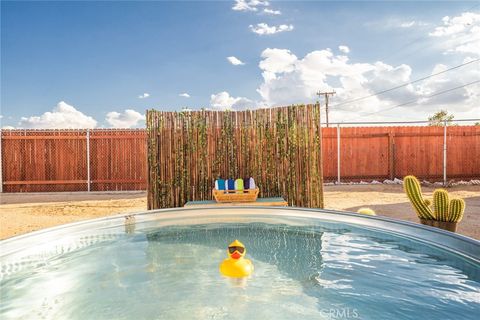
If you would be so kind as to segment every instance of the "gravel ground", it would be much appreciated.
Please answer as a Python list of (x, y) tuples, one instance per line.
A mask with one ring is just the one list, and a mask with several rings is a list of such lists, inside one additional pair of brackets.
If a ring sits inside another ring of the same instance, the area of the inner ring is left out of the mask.
[[(66, 223), (122, 213), (142, 211), (146, 210), (146, 192), (123, 192), (115, 193), (95, 192), (89, 193), (81, 192), (73, 193), (38, 193), (0, 194), (0, 240), (33, 231)], [(355, 211), (361, 207), (370, 207), (379, 215), (410, 221), (418, 222), (416, 215), (400, 185), (342, 185), (338, 186), (325, 186), (325, 208), (349, 211)], [(464, 218), (460, 224), (457, 231), (462, 234), (480, 240), (480, 186), (456, 186), (448, 189), (452, 197), (463, 197), (466, 202), (466, 210)], [(426, 196), (431, 198), (434, 188), (422, 188)]]

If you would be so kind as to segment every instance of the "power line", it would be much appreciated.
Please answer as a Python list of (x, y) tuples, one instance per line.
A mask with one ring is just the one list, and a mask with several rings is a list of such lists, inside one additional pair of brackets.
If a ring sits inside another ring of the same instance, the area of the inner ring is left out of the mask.
[[(400, 53), (402, 50), (397, 51), (396, 53), (389, 56), (381, 60), (381, 61), (385, 61), (394, 57), (406, 57), (416, 54), (414, 55), (418, 58), (419, 55), (417, 54), (420, 50), (424, 53), (425, 53), (424, 49), (430, 46), (431, 46), (431, 41), (434, 40), (430, 37), (429, 37), (419, 46), (417, 46), (408, 52), (408, 54), (404, 54)], [(464, 34), (463, 36), (459, 36), (455, 38), (455, 42), (451, 42), (449, 43), (452, 45), (456, 47), (463, 45), (465, 43), (459, 44), (454, 43), (458, 41), (459, 41), (470, 38), (472, 36), (469, 34)], [(409, 44), (406, 46), (410, 46), (416, 42), (417, 41), (414, 41)], [(418, 38), (417, 40), (423, 39), (423, 36), (422, 38)], [(474, 41), (478, 41), (476, 40), (471, 40), (470, 42)]]
[[(349, 112), (355, 112), (355, 111), (337, 107), (348, 104), (362, 100), (389, 92), (427, 79), (450, 71), (464, 66), (473, 63), (480, 61), (480, 59), (476, 59), (462, 64), (425, 77), (403, 84), (395, 87), (371, 94), (367, 96), (362, 97), (343, 102), (339, 104), (331, 106), (335, 108), (334, 111), (341, 110)], [(400, 51), (412, 45), (422, 39), (427, 38), (425, 35), (421, 37), (417, 38), (403, 46)], [(465, 11), (467, 12), (479, 6), (480, 4), (476, 4)], [(459, 45), (464, 45), (473, 41), (478, 41), (476, 40), (469, 40), (471, 41), (466, 41)], [(328, 113), (328, 105), (327, 107), (327, 115)], [(474, 83), (470, 83), (465, 86), (469, 85)], [(417, 101), (417, 100), (410, 102), (411, 103)], [(459, 88), (454, 88), (454, 90)]]
[(333, 109), (333, 107), (346, 111), (350, 111), (352, 110), (347, 110), (337, 107), (343, 105), (348, 104), (362, 100), (385, 93), (404, 87), (408, 85), (422, 81), (434, 76), (436, 76), (447, 72), (467, 65), (473, 63), (480, 61), (480, 58), (456, 66), (428, 76), (423, 77), (407, 83), (388, 89), (381, 91), (362, 97), (351, 100), (332, 106)]
[[(464, 66), (476, 62), (480, 60), (480, 59), (476, 59), (460, 65), (454, 67), (431, 75), (426, 77), (421, 78), (386, 90), (374, 93), (370, 95), (343, 102), (332, 106), (338, 109), (346, 111), (351, 111), (340, 108), (336, 107), (340, 106), (365, 99), (379, 95), (390, 91), (395, 90), (426, 79)], [(421, 40), (429, 37), (427, 36), (423, 36), (418, 38), (417, 38), (412, 41), (407, 43), (403, 45), (400, 51)], [(472, 10), (479, 6), (480, 4), (476, 4), (466, 10), (467, 12)], [(467, 41), (459, 45), (463, 45), (471, 41)]]
[(480, 80), (477, 80), (472, 82), (453, 88), (452, 88), (438, 92), (435, 93), (428, 96), (424, 96), (398, 105), (385, 109), (374, 112), (361, 115), (355, 118), (363, 117), (391, 110), (400, 107), (417, 102), (420, 99), (426, 98), (430, 98), (446, 93), (474, 84), (479, 83), (480, 81)]

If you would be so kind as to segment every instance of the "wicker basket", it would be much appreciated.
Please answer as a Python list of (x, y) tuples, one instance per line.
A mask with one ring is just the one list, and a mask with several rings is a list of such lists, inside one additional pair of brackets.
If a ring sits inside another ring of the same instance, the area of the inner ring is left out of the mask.
[(212, 190), (213, 196), (217, 202), (255, 202), (258, 196), (259, 190), (257, 187), (256, 189), (236, 190), (218, 190), (214, 189)]
[(457, 224), (457, 222), (448, 222), (435, 220), (421, 219), (420, 217), (420, 222), (425, 225), (427, 225), (439, 228), (445, 230), (453, 232), (456, 232)]

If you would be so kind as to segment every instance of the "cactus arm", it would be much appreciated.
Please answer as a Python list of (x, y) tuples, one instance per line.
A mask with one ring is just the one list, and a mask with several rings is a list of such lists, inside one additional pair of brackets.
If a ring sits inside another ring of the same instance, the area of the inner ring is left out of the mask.
[(452, 199), (450, 203), (448, 221), (453, 222), (457, 222), (457, 223), (461, 221), (463, 217), (465, 208), (465, 203), (463, 199)]
[(438, 189), (434, 191), (433, 197), (434, 211), (436, 219), (436, 220), (441, 221), (448, 221), (449, 215), (449, 199), (448, 192), (442, 189)]
[(425, 219), (434, 220), (435, 218), (434, 214), (427, 204), (427, 202), (423, 198), (419, 181), (413, 176), (406, 176), (404, 179), (404, 189), (409, 199), (417, 213), (420, 218)]
[(461, 221), (464, 215), (465, 207), (465, 203), (463, 199), (453, 199), (449, 201), (449, 196), (447, 190), (439, 189), (435, 190), (433, 196), (433, 207), (434, 211), (430, 208), (431, 202), (428, 200), (423, 198), (420, 184), (416, 177), (412, 176), (406, 176), (404, 179), (404, 189), (419, 218), (423, 219), (457, 223)]

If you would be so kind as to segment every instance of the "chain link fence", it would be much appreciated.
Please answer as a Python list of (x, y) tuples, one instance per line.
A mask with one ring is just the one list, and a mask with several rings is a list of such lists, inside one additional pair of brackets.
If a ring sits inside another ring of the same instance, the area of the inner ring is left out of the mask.
[(110, 191), (145, 190), (147, 180), (146, 151), (146, 135), (145, 130), (135, 130), (99, 129), (90, 130), (1, 130), (1, 192), (49, 192), (72, 191)]

